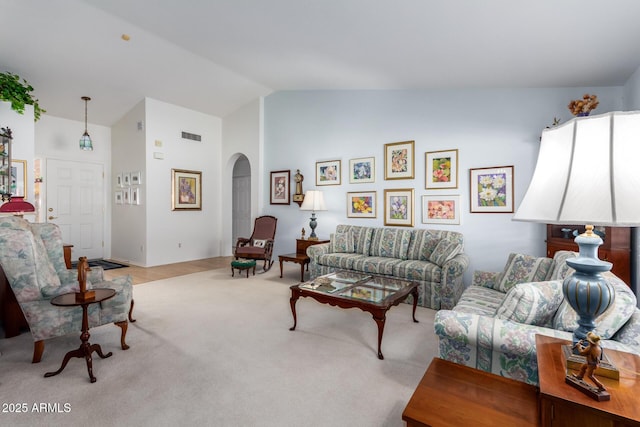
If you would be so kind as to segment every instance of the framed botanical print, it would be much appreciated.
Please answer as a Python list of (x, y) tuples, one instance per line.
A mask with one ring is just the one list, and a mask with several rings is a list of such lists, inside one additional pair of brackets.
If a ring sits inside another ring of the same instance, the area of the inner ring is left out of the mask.
[(366, 192), (347, 192), (347, 217), (352, 218), (376, 218), (376, 191), (370, 191)]
[(118, 187), (122, 187), (124, 186), (123, 175), (124, 174), (120, 173), (116, 175), (116, 186)]
[(202, 172), (189, 170), (176, 169), (172, 169), (172, 210), (202, 210)]
[(470, 169), (470, 212), (475, 213), (514, 213), (514, 192), (513, 188), (514, 176), (514, 166), (500, 166), (498, 167), (482, 168)]
[(333, 160), (331, 161), (316, 162), (316, 186), (333, 185), (341, 185), (341, 160)]
[(458, 149), (430, 152), (425, 153), (426, 162), (425, 185), (425, 189), (441, 189), (458, 188)]
[(414, 189), (388, 189), (384, 191), (384, 211), (385, 209), (384, 225), (395, 226), (407, 226), (412, 227), (414, 224)]
[(371, 183), (375, 182), (375, 157), (369, 157), (365, 158), (358, 158), (349, 160), (349, 165), (350, 183)]
[(401, 142), (385, 144), (385, 180), (400, 179), (414, 179), (414, 141), (407, 141), (405, 142)]
[(440, 196), (426, 195), (422, 197), (422, 223), (449, 224), (460, 224), (460, 195), (446, 195)]
[(115, 203), (118, 204), (123, 204), (124, 202), (124, 197), (122, 189), (117, 191), (115, 191)]
[(123, 178), (122, 183), (123, 181), (123, 186), (130, 186), (131, 184), (131, 173), (123, 173)]
[(277, 204), (290, 205), (290, 170), (282, 170), (280, 171), (272, 171), (270, 177), (270, 204)]

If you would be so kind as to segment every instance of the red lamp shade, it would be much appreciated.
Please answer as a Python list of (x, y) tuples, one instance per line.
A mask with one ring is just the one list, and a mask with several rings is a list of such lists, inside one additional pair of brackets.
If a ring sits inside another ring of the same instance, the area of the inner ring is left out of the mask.
[(25, 198), (22, 196), (14, 196), (7, 202), (6, 202), (0, 206), (0, 213), (7, 213), (20, 215), (31, 212), (35, 212), (35, 208), (32, 204), (28, 202), (23, 200)]

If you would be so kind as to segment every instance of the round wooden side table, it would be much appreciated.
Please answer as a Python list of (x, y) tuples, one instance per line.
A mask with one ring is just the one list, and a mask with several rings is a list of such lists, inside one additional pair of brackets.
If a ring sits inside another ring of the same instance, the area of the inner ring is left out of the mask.
[(69, 351), (65, 356), (61, 366), (57, 371), (45, 373), (44, 377), (49, 377), (54, 376), (62, 372), (72, 357), (83, 358), (86, 360), (87, 368), (91, 383), (97, 382), (93, 374), (91, 354), (95, 351), (101, 358), (106, 358), (112, 356), (112, 351), (104, 355), (99, 344), (90, 344), (89, 341), (90, 336), (88, 322), (88, 306), (95, 303), (99, 303), (113, 297), (116, 293), (114, 289), (106, 288), (91, 289), (95, 292), (95, 297), (88, 300), (82, 300), (77, 298), (78, 293), (70, 293), (64, 294), (54, 297), (51, 301), (51, 305), (62, 307), (74, 307), (81, 306), (83, 311), (82, 316), (82, 332), (80, 336), (81, 344), (78, 349)]

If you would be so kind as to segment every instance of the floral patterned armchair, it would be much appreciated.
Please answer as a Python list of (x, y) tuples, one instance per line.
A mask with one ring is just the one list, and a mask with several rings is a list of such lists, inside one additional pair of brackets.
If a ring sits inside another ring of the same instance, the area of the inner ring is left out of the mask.
[[(25, 316), (34, 341), (33, 363), (40, 362), (44, 349), (44, 340), (72, 333), (79, 333), (81, 329), (82, 311), (81, 307), (63, 308), (51, 305), (50, 300), (57, 295), (80, 290), (75, 269), (67, 269), (64, 261), (62, 235), (59, 228), (55, 224), (41, 223), (31, 223), (19, 217), (0, 217), (0, 263), (18, 303)], [(104, 287), (116, 289), (116, 296), (99, 304), (89, 305), (89, 326), (94, 327), (109, 323), (114, 323), (121, 328), (121, 346), (124, 351), (129, 348), (125, 341), (128, 324), (133, 306), (132, 293), (132, 281), (130, 276), (124, 276), (108, 281), (104, 281), (102, 268), (92, 268), (87, 277), (87, 288)]]

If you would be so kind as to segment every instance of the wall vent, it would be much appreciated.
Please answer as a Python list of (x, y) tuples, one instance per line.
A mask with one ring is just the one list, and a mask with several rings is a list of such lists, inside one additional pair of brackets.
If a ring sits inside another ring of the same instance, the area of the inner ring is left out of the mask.
[(196, 134), (182, 131), (182, 138), (185, 139), (196, 141), (200, 142), (202, 137), (201, 136), (201, 135)]

